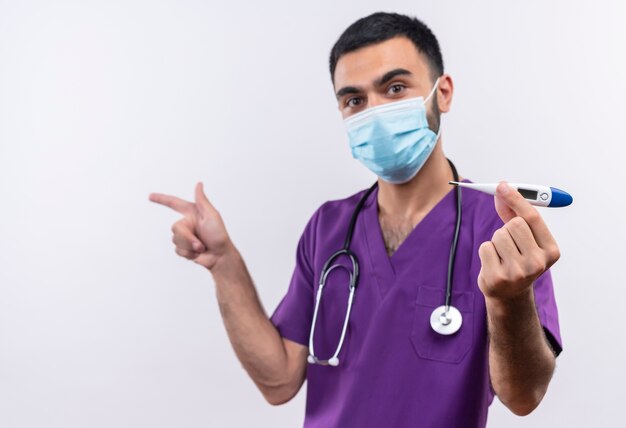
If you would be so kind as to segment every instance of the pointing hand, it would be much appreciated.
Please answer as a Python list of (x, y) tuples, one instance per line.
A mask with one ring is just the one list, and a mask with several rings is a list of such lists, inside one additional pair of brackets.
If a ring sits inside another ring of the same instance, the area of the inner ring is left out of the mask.
[(164, 205), (182, 214), (183, 218), (172, 225), (173, 236), (172, 240), (176, 247), (175, 250), (177, 254), (203, 266), (210, 270), (232, 245), (220, 214), (209, 201), (204, 193), (202, 183), (198, 182), (195, 189), (195, 202), (189, 202), (174, 196), (157, 193), (152, 193), (148, 196), (150, 201)]

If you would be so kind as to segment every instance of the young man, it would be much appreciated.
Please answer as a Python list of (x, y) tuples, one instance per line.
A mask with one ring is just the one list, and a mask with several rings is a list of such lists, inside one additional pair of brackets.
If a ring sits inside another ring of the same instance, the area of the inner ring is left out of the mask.
[[(307, 379), (306, 427), (484, 427), (494, 394), (517, 415), (527, 415), (538, 405), (546, 391), (555, 366), (555, 359), (562, 347), (549, 267), (559, 259), (559, 248), (536, 209), (505, 183), (500, 184), (495, 198), (475, 191), (462, 192), (462, 201), (447, 182), (456, 178), (455, 166), (445, 158), (442, 147), (440, 114), (450, 110), (453, 92), (452, 78), (445, 73), (437, 39), (418, 19), (391, 13), (376, 13), (359, 20), (346, 29), (330, 52), (330, 71), (340, 111), (345, 120), (353, 156), (378, 176), (377, 185), (341, 200), (325, 202), (312, 216), (299, 241), (294, 273), (287, 293), (269, 319), (263, 310), (242, 258), (230, 239), (218, 212), (208, 201), (199, 182), (194, 203), (161, 194), (149, 195), (152, 201), (167, 205), (185, 216), (173, 226), (176, 253), (208, 268), (212, 273), (225, 326), (238, 358), (268, 401), (278, 405), (291, 399)], [(348, 246), (353, 258), (343, 253), (322, 269), (331, 255), (346, 246), (346, 235), (352, 236)], [(451, 311), (440, 311), (446, 301), (448, 279), (451, 283)], [(450, 264), (451, 245), (456, 241), (454, 264)], [(309, 345), (312, 323), (315, 327), (311, 351)], [(355, 279), (354, 295), (347, 285)], [(320, 281), (326, 282), (320, 296)]]

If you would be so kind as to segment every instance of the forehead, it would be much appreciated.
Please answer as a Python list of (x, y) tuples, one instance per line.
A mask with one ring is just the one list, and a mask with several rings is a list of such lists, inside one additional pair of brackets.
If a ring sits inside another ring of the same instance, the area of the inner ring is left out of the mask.
[(339, 59), (336, 66), (334, 77), (335, 88), (340, 88), (347, 85), (354, 86), (367, 85), (387, 71), (397, 68), (403, 68), (412, 72), (419, 81), (429, 81), (429, 69), (424, 55), (418, 51), (412, 41), (405, 37), (399, 36), (376, 44), (363, 47), (343, 55)]

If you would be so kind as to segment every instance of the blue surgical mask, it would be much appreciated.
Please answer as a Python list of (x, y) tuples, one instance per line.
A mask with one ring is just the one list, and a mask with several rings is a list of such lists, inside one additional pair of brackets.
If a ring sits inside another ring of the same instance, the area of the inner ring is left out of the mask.
[(344, 120), (348, 133), (352, 156), (360, 161), (369, 169), (385, 181), (396, 184), (408, 182), (417, 174), (432, 152), (441, 133), (441, 125), (436, 135), (428, 126), (426, 111), (426, 104), (433, 95), (438, 85), (438, 78), (426, 99), (421, 96), (372, 107), (351, 116)]

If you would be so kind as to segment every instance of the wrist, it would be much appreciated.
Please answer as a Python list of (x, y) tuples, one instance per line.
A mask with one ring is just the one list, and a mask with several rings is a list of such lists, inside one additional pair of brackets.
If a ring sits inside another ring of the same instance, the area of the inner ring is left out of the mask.
[(493, 317), (502, 317), (515, 316), (526, 311), (530, 308), (534, 308), (535, 304), (534, 299), (534, 290), (532, 285), (514, 296), (504, 297), (485, 297), (485, 301), (488, 313)]
[(239, 260), (241, 260), (241, 256), (240, 254), (232, 242), (229, 241), (226, 245), (224, 251), (217, 257), (215, 261), (211, 266), (206, 268), (214, 275), (219, 275), (230, 272), (236, 265)]

